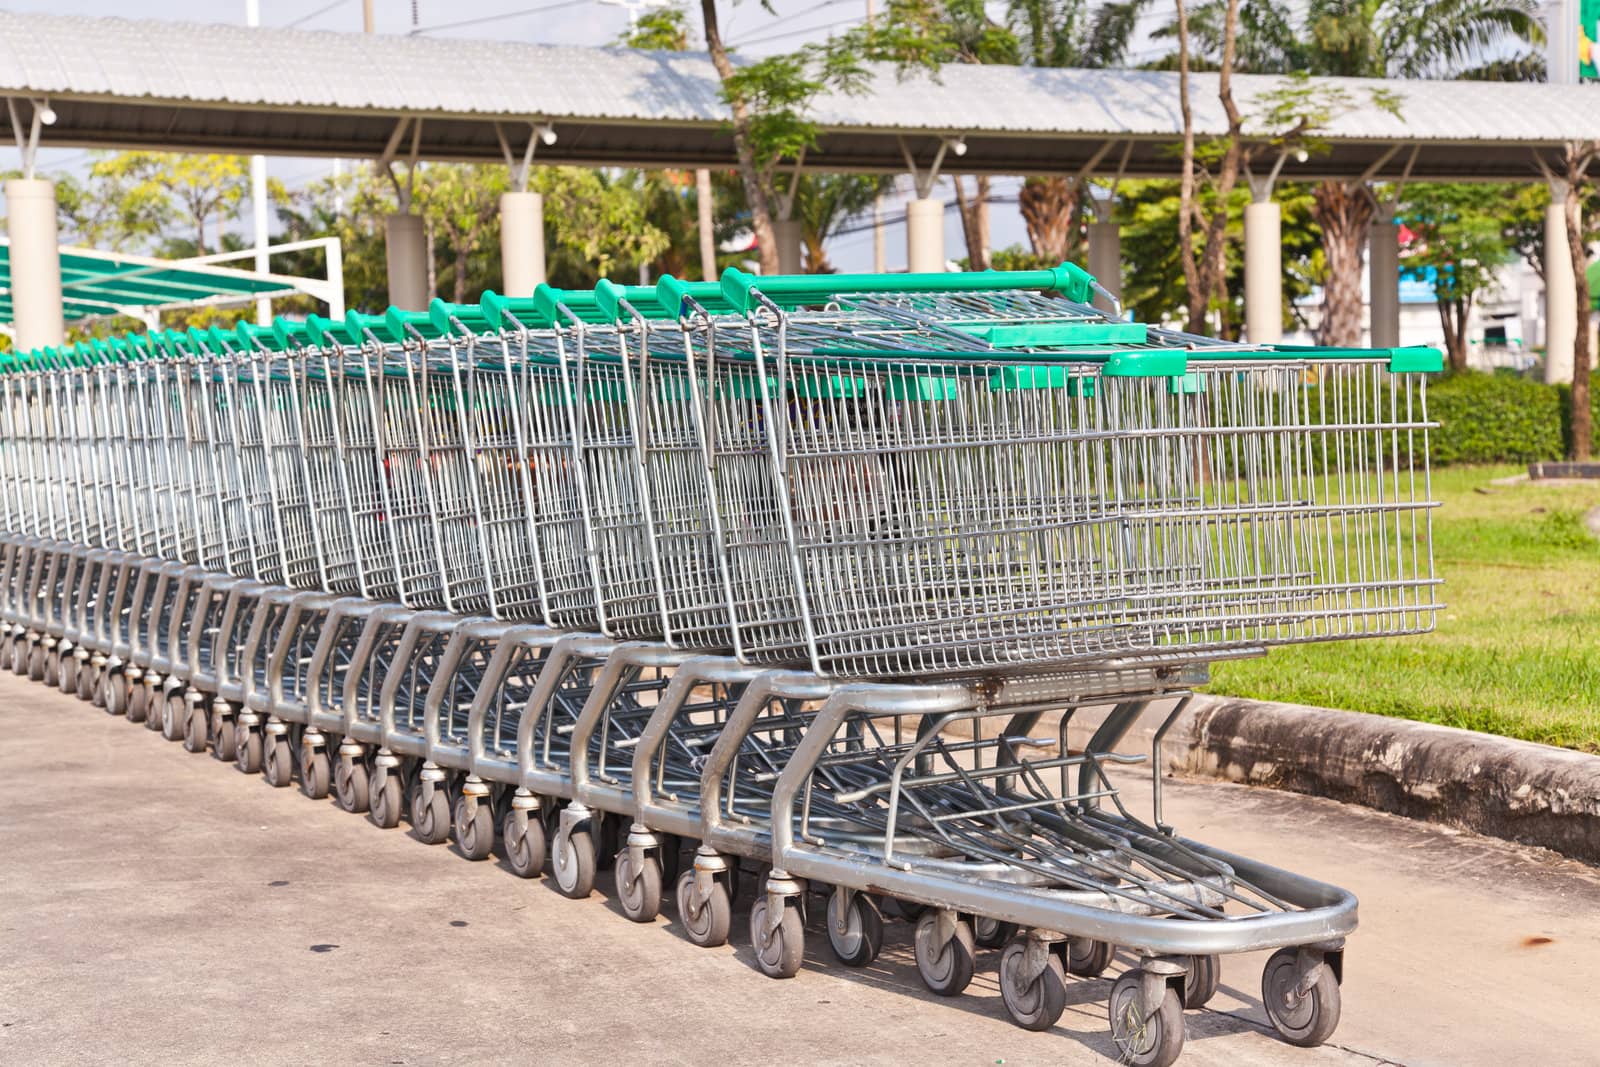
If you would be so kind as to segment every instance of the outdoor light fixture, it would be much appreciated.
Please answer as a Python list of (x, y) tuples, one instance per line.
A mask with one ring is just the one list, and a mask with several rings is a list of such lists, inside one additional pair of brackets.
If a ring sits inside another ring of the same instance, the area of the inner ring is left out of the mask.
[(1296, 163), (1306, 163), (1310, 155), (1305, 148), (1296, 149), (1294, 156)]
[(35, 110), (41, 123), (46, 126), (53, 126), (57, 120), (57, 114), (50, 106), (46, 100), (34, 101)]
[(555, 144), (557, 140), (557, 133), (551, 125), (547, 124), (540, 124), (535, 127), (535, 130), (543, 144), (547, 146)]
[(967, 147), (963, 138), (957, 138), (950, 142), (950, 147), (956, 156), (960, 157), (965, 155), (967, 151)]

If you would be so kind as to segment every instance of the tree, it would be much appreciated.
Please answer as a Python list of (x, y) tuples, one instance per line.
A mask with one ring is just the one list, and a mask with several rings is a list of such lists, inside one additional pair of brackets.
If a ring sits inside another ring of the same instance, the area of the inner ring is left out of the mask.
[[(1150, 0), (1123, 0), (1091, 6), (1087, 0), (1008, 0), (1005, 24), (989, 19), (983, 0), (890, 0), (885, 17), (840, 39), (865, 58), (895, 62), (902, 76), (913, 70), (931, 72), (935, 78), (946, 63), (1020, 64), (1051, 67), (1109, 67), (1123, 62), (1139, 14)], [(1082, 233), (1087, 193), (1086, 177), (1058, 175), (1027, 176), (1019, 193), (1019, 207), (1035, 258), (1055, 264), (1073, 256)], [(968, 263), (980, 267), (986, 262), (988, 178), (976, 178), (976, 193), (970, 197), (958, 175), (954, 184), (968, 246)]]
[(866, 75), (854, 53), (846, 48), (809, 46), (793, 54), (771, 56), (736, 67), (721, 36), (716, 0), (700, 0), (707, 45), (731, 114), (731, 127), (740, 177), (756, 240), (762, 273), (776, 273), (779, 268), (771, 203), (775, 197), (774, 182), (780, 164), (786, 160), (803, 161), (804, 152), (816, 143), (818, 129), (808, 116), (809, 101), (826, 88), (858, 92)]
[[(1121, 183), (1114, 217), (1122, 228), (1121, 248), (1126, 277), (1121, 301), (1141, 321), (1159, 322), (1169, 318), (1175, 308), (1187, 308), (1187, 295), (1177, 236), (1180, 200), (1177, 180), (1126, 180)], [(1312, 196), (1309, 185), (1284, 182), (1275, 193), (1282, 215), (1285, 328), (1305, 328), (1302, 303), (1314, 290), (1323, 273), (1320, 238), (1311, 222)], [(1211, 306), (1218, 319), (1216, 333), (1223, 338), (1238, 339), (1243, 324), (1244, 274), (1241, 254), (1243, 209), (1249, 201), (1249, 191), (1236, 186), (1226, 215), (1228, 222), (1220, 245), (1224, 248), (1222, 286)], [(1215, 190), (1202, 184), (1197, 194), (1208, 217), (1216, 213)], [(1032, 260), (1018, 265), (1035, 266)]]
[(191, 228), (192, 240), (171, 234), (163, 250), (167, 253), (203, 256), (217, 249), (223, 222), (234, 216), (240, 203), (250, 195), (249, 163), (245, 157), (235, 156), (139, 152), (123, 152), (94, 162), (91, 168), (91, 178), (100, 182), (113, 194), (114, 200), (130, 206), (136, 214), (153, 221), (164, 231), (168, 223), (180, 223)]
[[(1227, 3), (1241, 3), (1235, 65), (1239, 71), (1366, 77), (1498, 77), (1538, 71), (1534, 53), (1510, 51), (1543, 42), (1534, 6), (1529, 0), (1444, 0), (1425, 4), (1414, 0), (1311, 0), (1303, 6), (1274, 4), (1267, 0), (1212, 0), (1194, 11), (1192, 43), (1205, 62), (1219, 62), (1225, 44)], [(1316, 220), (1323, 235), (1327, 273), (1321, 334), (1324, 343), (1346, 345), (1359, 343), (1361, 311), (1359, 275), (1363, 242), (1374, 211), (1370, 193), (1358, 183), (1327, 181), (1316, 187)]]
[(844, 222), (871, 206), (880, 192), (893, 182), (886, 176), (851, 174), (805, 174), (800, 178), (795, 201), (795, 216), (801, 223), (806, 272), (811, 273), (832, 273), (835, 269), (827, 256), (825, 245)]
[(1563, 203), (1569, 249), (1575, 275), (1577, 324), (1574, 348), (1572, 386), (1570, 396), (1572, 459), (1586, 462), (1591, 456), (1592, 414), (1589, 401), (1591, 368), (1589, 333), (1591, 298), (1587, 275), (1588, 257), (1584, 229), (1580, 213), (1582, 181), (1600, 153), (1600, 142), (1572, 142), (1565, 147), (1563, 162), (1567, 188)]
[[(499, 198), (510, 187), (507, 167), (498, 164), (450, 165), (425, 165), (414, 195), (414, 205), (429, 224), (436, 244), (434, 255), (436, 263), (442, 250), (446, 269), (435, 273), (450, 287), (450, 299), (458, 304), (485, 288), (487, 282), (499, 275)], [(493, 268), (484, 258), (493, 260)]]
[(1461, 371), (1467, 370), (1466, 326), (1476, 299), (1496, 286), (1496, 269), (1511, 259), (1514, 251), (1506, 229), (1498, 216), (1500, 206), (1515, 193), (1515, 186), (1488, 184), (1413, 183), (1405, 187), (1398, 214), (1416, 236), (1404, 258), (1405, 273), (1429, 283), (1434, 290), (1451, 369)]

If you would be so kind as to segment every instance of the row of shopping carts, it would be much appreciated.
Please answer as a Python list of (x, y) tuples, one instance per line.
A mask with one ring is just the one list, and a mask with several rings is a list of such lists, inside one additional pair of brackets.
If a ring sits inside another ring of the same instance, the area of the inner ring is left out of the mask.
[[(1065, 975), (1099, 975), (1119, 944), (1140, 960), (1110, 990), (1112, 1034), (1129, 1063), (1171, 1063), (1183, 1043), (1182, 1013), (1215, 991), (1218, 954), (1277, 947), (1262, 980), (1268, 1016), (1289, 1041), (1318, 1044), (1336, 1025), (1343, 938), (1355, 925), (1355, 901), (1345, 892), (1183, 839), (1160, 820), (1160, 759), (1152, 760), (1155, 816), (1135, 818), (1111, 775), (1128, 728), (1152, 706), (1174, 718), (1209, 660), (1288, 642), (1423, 632), (1438, 609), (1430, 546), (1425, 376), (1440, 360), (1431, 350), (1352, 351), (1230, 345), (1111, 319), (1087, 305), (1093, 279), (1067, 264), (1050, 271), (925, 276), (725, 277), (721, 283), (611, 286), (373, 316), (134, 337), (12, 359), (0, 375), (4, 610), (14, 666), (251, 771), (395, 825), (482, 859), (499, 843), (517, 874), (550, 872), (563, 893), (587, 896), (600, 866), (615, 860), (617, 895), (630, 918), (653, 920), (668, 887), (690, 940), (721, 944), (741, 885), (752, 899), (749, 933), (763, 971), (785, 977), (800, 967), (807, 900), (825, 900), (828, 941), (844, 964), (870, 963), (882, 944), (885, 909), (915, 922), (918, 971), (936, 993), (965, 988), (980, 946), (999, 947), (1002, 1000), (1021, 1025), (1048, 1029), (1065, 1006)], [(1066, 743), (1079, 708), (1113, 707), (1083, 749)]]

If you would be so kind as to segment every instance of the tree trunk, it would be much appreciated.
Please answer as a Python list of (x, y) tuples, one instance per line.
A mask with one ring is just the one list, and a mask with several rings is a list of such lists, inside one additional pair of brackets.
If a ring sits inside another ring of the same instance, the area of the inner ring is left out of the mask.
[[(779, 273), (778, 254), (768, 195), (760, 177), (750, 139), (750, 114), (745, 100), (730, 95), (729, 104), (733, 119), (732, 128), (739, 173), (751, 214), (761, 270), (765, 274)], [(701, 8), (708, 50), (724, 88), (735, 72), (721, 37), (715, 0), (701, 0)]]
[(1567, 231), (1575, 278), (1577, 305), (1577, 328), (1574, 343), (1573, 374), (1570, 402), (1572, 437), (1570, 452), (1575, 461), (1587, 461), (1591, 458), (1592, 433), (1590, 399), (1591, 366), (1589, 336), (1590, 304), (1591, 297), (1587, 277), (1588, 260), (1581, 220), (1582, 189), (1580, 183), (1587, 161), (1576, 167), (1570, 167), (1576, 160), (1569, 159), (1569, 168), (1576, 171), (1564, 204)]
[(954, 183), (967, 251), (970, 270), (990, 270), (988, 199), (990, 185), (988, 176), (975, 177), (975, 193), (970, 199), (967, 195), (964, 179), (956, 175)]
[(1054, 265), (1067, 260), (1076, 240), (1084, 187), (1078, 179), (1059, 176), (1030, 177), (1025, 180), (1019, 192), (1019, 206), (1034, 255)]
[(1196, 200), (1196, 178), (1195, 137), (1189, 88), (1190, 44), (1187, 6), (1184, 0), (1176, 0), (1179, 43), (1180, 103), (1183, 131), (1178, 228), (1179, 251), (1187, 298), (1186, 315), (1186, 329), (1192, 333), (1203, 333), (1211, 290), (1205, 285), (1194, 247), (1194, 226), (1199, 216)]
[(1467, 369), (1466, 347), (1464, 333), (1466, 314), (1459, 299), (1438, 298), (1436, 304), (1444, 337), (1446, 353), (1452, 371), (1459, 373)]
[(1326, 263), (1320, 342), (1325, 345), (1356, 346), (1360, 344), (1362, 314), (1361, 275), (1363, 243), (1368, 233), (1374, 212), (1372, 201), (1359, 186), (1337, 181), (1322, 181), (1314, 188), (1313, 217), (1321, 229)]

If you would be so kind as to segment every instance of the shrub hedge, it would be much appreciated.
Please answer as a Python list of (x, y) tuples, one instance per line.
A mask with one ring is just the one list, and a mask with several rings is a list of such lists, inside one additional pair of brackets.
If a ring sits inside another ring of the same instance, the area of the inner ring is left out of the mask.
[[(1430, 382), (1428, 389), (1428, 412), (1442, 426), (1429, 437), (1434, 464), (1513, 462), (1519, 463), (1564, 458), (1570, 438), (1569, 385), (1549, 385), (1510, 374), (1467, 372), (1452, 374)], [(1600, 374), (1591, 381), (1590, 395), (1593, 425), (1600, 427)]]

